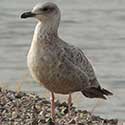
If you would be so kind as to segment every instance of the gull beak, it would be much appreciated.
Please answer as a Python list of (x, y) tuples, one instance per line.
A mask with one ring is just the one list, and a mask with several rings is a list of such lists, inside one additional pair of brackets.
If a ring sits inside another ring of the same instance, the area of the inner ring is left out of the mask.
[(21, 18), (26, 18), (33, 17), (37, 14), (35, 14), (31, 12), (24, 12), (21, 16)]

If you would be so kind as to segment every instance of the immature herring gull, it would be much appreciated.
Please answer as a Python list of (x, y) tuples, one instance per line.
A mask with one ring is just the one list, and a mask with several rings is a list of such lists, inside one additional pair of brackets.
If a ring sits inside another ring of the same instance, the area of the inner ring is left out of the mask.
[(21, 18), (35, 17), (38, 21), (38, 23), (35, 29), (35, 30), (32, 42), (31, 47), (28, 54), (27, 59), (28, 66), (32, 76), (38, 83), (42, 85), (46, 88), (51, 92), (51, 115), (54, 120), (55, 114), (54, 93), (67, 94), (69, 94), (68, 100), (69, 112), (72, 99), (71, 96), (72, 93), (77, 91), (81, 91), (84, 96), (91, 98), (99, 98), (106, 99), (106, 97), (104, 96), (112, 95), (112, 93), (105, 89), (100, 87), (99, 82), (98, 82), (93, 69), (92, 66), (87, 58), (82, 51), (82, 50), (74, 46), (70, 45), (61, 39), (58, 35), (58, 29), (60, 21), (60, 17), (61, 17), (60, 11), (56, 4), (49, 2), (48, 2), (44, 4), (43, 5), (39, 4), (34, 7), (31, 12), (26, 12), (21, 15)]

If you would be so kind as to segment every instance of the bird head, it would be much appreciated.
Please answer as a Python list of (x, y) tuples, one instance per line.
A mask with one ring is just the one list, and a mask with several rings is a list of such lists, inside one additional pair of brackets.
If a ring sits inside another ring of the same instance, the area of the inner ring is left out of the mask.
[(38, 4), (31, 10), (33, 11), (25, 12), (21, 15), (21, 18), (26, 18), (33, 17), (37, 19), (44, 24), (57, 25), (58, 27), (60, 20), (60, 15), (61, 17), (60, 11), (56, 4), (51, 2), (48, 2), (44, 4)]

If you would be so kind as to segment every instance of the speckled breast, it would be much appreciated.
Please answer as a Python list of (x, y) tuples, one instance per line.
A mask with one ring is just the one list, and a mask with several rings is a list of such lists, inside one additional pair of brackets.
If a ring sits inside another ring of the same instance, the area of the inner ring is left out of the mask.
[(44, 83), (49, 82), (49, 77), (50, 79), (52, 72), (53, 74), (53, 70), (55, 70), (57, 64), (55, 63), (57, 63), (55, 58), (54, 55), (53, 55), (48, 51), (41, 48), (40, 47), (40, 51), (37, 47), (37, 50), (32, 48), (31, 48), (28, 54), (27, 60), (28, 66), (33, 78), (39, 82), (40, 82), (40, 84)]

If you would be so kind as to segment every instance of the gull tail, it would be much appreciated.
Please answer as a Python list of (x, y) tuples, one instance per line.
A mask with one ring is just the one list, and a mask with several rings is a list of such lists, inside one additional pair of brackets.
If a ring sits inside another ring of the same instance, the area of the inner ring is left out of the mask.
[(89, 98), (95, 98), (108, 99), (104, 96), (109, 96), (113, 95), (113, 93), (105, 89), (100, 87), (96, 88), (94, 87), (90, 87), (92, 88), (88, 88), (81, 91), (83, 95)]

